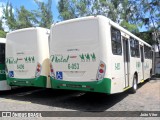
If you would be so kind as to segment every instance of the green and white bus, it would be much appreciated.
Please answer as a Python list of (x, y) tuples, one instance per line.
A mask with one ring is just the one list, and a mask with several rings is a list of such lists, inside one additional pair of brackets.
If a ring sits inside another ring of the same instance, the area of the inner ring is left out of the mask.
[(0, 38), (0, 91), (6, 90), (10, 90), (11, 88), (7, 83), (6, 79), (5, 68), (5, 49), (6, 39), (4, 38)]
[(145, 79), (149, 78), (152, 73), (152, 53), (151, 46), (142, 40), (112, 21), (107, 18), (103, 16), (88, 16), (90, 17), (85, 17), (73, 19), (57, 23), (51, 26), (50, 35), (50, 71), (51, 87), (58, 89), (75, 90), (97, 92), (111, 94), (122, 92), (130, 88), (131, 88), (132, 92), (136, 92), (137, 88), (137, 84), (144, 81)]
[(48, 42), (49, 30), (44, 28), (37, 27), (33, 28), (27, 28), (13, 31), (7, 34), (6, 49), (6, 57), (7, 75), (7, 81), (10, 86), (26, 86), (45, 87), (50, 88), (49, 67), (49, 44)]

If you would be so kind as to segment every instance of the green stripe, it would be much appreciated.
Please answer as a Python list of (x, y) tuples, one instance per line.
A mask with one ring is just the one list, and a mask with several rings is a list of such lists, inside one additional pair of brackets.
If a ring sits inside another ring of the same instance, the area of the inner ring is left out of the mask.
[[(50, 80), (51, 78), (51, 84), (52, 88), (59, 89), (74, 90), (86, 91), (97, 92), (110, 94), (111, 90), (111, 80), (108, 78), (104, 78), (103, 80), (91, 82), (78, 82), (59, 80), (53, 79), (51, 76)], [(85, 87), (86, 86), (88, 87)]]
[(5, 64), (0, 64), (0, 81), (6, 80), (5, 68)]
[(47, 77), (45, 76), (41, 76), (37, 78), (27, 79), (12, 78), (7, 77), (7, 83), (11, 86), (27, 86), (42, 87), (46, 87), (46, 85)]

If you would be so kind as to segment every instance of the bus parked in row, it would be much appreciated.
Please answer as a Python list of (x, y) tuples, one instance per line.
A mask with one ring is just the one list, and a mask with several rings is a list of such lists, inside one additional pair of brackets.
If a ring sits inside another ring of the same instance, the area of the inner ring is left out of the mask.
[(49, 46), (48, 42), (49, 30), (44, 28), (40, 28), (39, 27), (35, 28), (27, 28), (13, 31), (7, 34), (6, 49), (6, 57), (7, 77), (7, 81), (10, 86), (26, 86), (45, 87), (50, 88), (49, 69)]
[(88, 17), (78, 18), (57, 23), (51, 26), (50, 35), (50, 71), (51, 87), (58, 89), (75, 90), (97, 92), (111, 94), (122, 92), (130, 88), (130, 90), (134, 93), (136, 92), (138, 83), (142, 82), (151, 76), (152, 72), (152, 51), (151, 46), (142, 40), (109, 19), (103, 16), (90, 16)]
[(6, 39), (4, 38), (0, 38), (0, 91), (6, 90), (10, 90), (11, 88), (7, 83), (6, 79), (5, 68), (5, 49)]

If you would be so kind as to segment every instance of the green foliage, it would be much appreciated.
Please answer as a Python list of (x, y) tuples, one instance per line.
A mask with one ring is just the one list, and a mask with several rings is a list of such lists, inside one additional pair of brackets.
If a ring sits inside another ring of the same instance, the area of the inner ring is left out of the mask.
[(150, 30), (155, 30), (153, 31), (158, 30), (160, 30), (160, 1), (158, 0), (151, 0), (153, 1), (149, 0), (141, 0), (141, 4), (143, 11), (139, 11), (142, 13), (140, 14), (143, 14), (142, 18), (143, 24), (145, 24), (149, 31)]
[(121, 26), (122, 26), (129, 31), (133, 33), (135, 33), (139, 32), (139, 31), (136, 25), (134, 24), (130, 24), (124, 20), (124, 21), (121, 22)]
[(53, 18), (51, 8), (52, 4), (52, 0), (48, 0), (48, 3), (40, 2), (37, 0), (34, 1), (37, 3), (39, 9), (34, 11), (30, 11), (28, 10), (23, 6), (20, 7), (20, 9), (16, 9), (16, 13), (15, 10), (13, 13), (13, 8), (11, 3), (10, 5), (9, 1), (5, 7), (4, 6), (3, 13), (4, 13), (3, 17), (6, 21), (6, 24), (11, 31), (13, 30), (25, 28), (30, 27), (40, 26), (41, 27), (50, 28), (51, 25), (53, 21)]
[(16, 29), (26, 28), (29, 27), (33, 27), (35, 24), (36, 19), (34, 15), (34, 14), (27, 10), (26, 10), (24, 6), (21, 6), (19, 11), (17, 8), (17, 10), (18, 16), (16, 21), (17, 21), (16, 25), (17, 23)]
[(6, 37), (6, 33), (4, 32), (4, 28), (2, 26), (2, 19), (0, 19), (0, 38), (5, 38)]
[(0, 38), (5, 38), (6, 37), (6, 33), (2, 30), (0, 30)]
[(17, 27), (17, 23), (14, 15), (13, 10), (12, 4), (11, 4), (8, 2), (6, 6), (3, 10), (4, 14), (4, 16), (3, 16), (6, 21), (6, 23), (8, 26), (10, 30), (15, 30)]
[(0, 30), (4, 30), (2, 26), (2, 19), (0, 19)]
[(152, 45), (154, 44), (154, 41), (152, 39), (152, 32), (150, 31), (146, 32), (141, 32), (134, 34), (149, 44)]
[[(135, 34), (147, 42), (151, 44), (153, 43), (152, 39), (150, 34), (146, 33), (138, 33), (138, 28), (144, 27), (145, 26), (146, 27), (148, 31), (159, 31), (160, 29), (160, 1), (158, 0), (59, 0), (57, 8), (59, 12), (59, 19), (62, 20), (66, 20), (74, 18), (82, 17), (92, 15), (103, 15), (109, 18), (113, 21), (119, 24), (131, 32)], [(8, 26), (9, 30), (9, 31), (28, 27), (37, 26), (49, 28), (53, 22), (53, 14), (51, 10), (52, 6), (52, 0), (48, 0), (47, 2), (41, 2), (38, 0), (34, 0), (38, 6), (38, 10), (29, 11), (23, 6), (21, 6), (20, 9), (13, 8), (17, 11), (13, 11), (13, 9), (12, 5), (8, 2), (4, 8), (3, 11), (3, 17), (6, 21), (6, 25)], [(4, 37), (6, 33), (4, 31), (2, 25), (2, 20), (0, 20), (0, 35)]]
[(59, 17), (61, 20), (65, 20), (74, 18), (78, 17), (76, 16), (76, 12), (75, 3), (77, 1), (71, 0), (60, 0), (58, 3), (58, 8), (60, 15)]
[(38, 22), (38, 26), (47, 28), (51, 28), (50, 27), (53, 22), (53, 17), (51, 9), (52, 9), (52, 0), (48, 0), (48, 2), (47, 3), (41, 2), (37, 0), (34, 1), (37, 3), (39, 10), (33, 11), (35, 12), (35, 16), (37, 17), (39, 21)]

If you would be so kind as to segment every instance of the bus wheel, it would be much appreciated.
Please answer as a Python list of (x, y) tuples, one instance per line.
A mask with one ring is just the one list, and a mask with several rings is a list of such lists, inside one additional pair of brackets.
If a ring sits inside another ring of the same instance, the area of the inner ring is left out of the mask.
[(137, 87), (138, 89), (137, 81), (137, 77), (138, 76), (134, 75), (133, 80), (133, 86), (132, 84), (131, 92), (132, 94), (136, 93)]
[(150, 71), (150, 81), (152, 77), (152, 68)]

